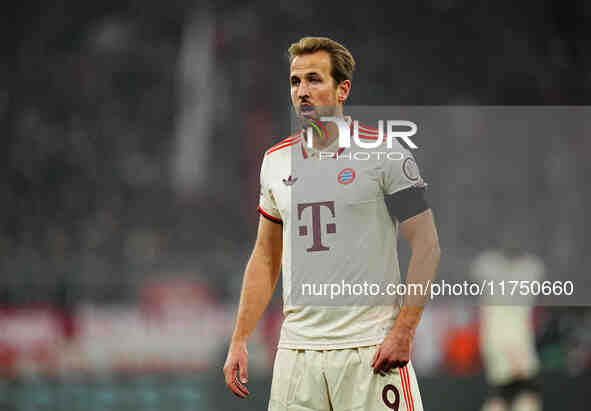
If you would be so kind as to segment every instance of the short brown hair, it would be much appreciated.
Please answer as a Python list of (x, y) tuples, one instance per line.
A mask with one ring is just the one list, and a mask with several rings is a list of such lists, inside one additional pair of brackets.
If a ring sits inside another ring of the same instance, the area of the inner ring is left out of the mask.
[(344, 46), (337, 42), (328, 38), (322, 37), (303, 37), (298, 42), (291, 44), (288, 50), (290, 65), (295, 57), (306, 54), (311, 54), (321, 50), (325, 51), (330, 55), (331, 63), (331, 74), (336, 82), (335, 86), (345, 80), (351, 81), (353, 77), (353, 73), (355, 69), (355, 61), (352, 55)]

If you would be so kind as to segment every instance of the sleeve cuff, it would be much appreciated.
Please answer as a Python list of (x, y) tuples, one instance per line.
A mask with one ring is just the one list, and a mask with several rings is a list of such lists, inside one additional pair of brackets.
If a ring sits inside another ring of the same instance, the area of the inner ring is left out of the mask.
[(264, 217), (272, 222), (279, 224), (283, 224), (282, 220), (279, 218), (273, 216), (263, 210), (261, 206), (258, 206), (257, 211)]

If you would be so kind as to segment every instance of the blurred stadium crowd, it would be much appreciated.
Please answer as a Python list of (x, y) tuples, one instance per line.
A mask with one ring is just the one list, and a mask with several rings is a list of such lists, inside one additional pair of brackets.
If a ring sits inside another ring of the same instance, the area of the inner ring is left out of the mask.
[[(196, 6), (190, 1), (86, 3), (67, 1), (57, 5), (22, 1), (1, 25), (3, 64), (0, 68), (1, 185), (0, 268), (0, 373), (88, 369), (203, 369), (218, 372), (232, 325), (243, 269), (251, 248), (257, 222), (258, 168), (265, 148), (289, 134), (289, 110), (286, 47), (306, 34), (326, 35), (346, 44), (359, 62), (350, 105), (581, 105), (591, 103), (588, 44), (590, 7), (584, 2), (547, 1), (533, 7), (507, 1), (485, 3), (448, 0), (375, 6), (305, 7), (297, 2), (280, 1), (273, 7), (224, 1)], [(430, 186), (430, 201), (437, 217), (444, 255), (438, 277), (463, 278), (472, 258), (508, 233), (518, 236), (524, 248), (541, 256), (553, 278), (568, 278), (588, 271), (591, 261), (585, 242), (590, 227), (584, 216), (591, 194), (585, 180), (591, 163), (591, 140), (582, 135), (559, 143), (526, 137), (509, 152), (476, 137), (467, 143), (438, 142), (416, 155)], [(479, 372), (476, 306), (447, 300), (434, 302), (425, 316), (415, 352), (418, 373), (469, 375)], [(536, 310), (536, 330), (544, 368), (578, 375), (591, 369), (591, 314), (588, 307), (541, 307)], [(281, 306), (278, 292), (256, 338), (261, 373), (269, 372)], [(19, 355), (23, 349), (30, 355), (23, 364)], [(446, 146), (449, 156), (437, 155)]]

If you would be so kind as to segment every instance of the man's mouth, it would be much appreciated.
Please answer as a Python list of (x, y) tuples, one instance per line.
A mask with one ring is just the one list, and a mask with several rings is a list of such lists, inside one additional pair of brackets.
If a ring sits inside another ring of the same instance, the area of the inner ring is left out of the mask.
[(300, 113), (305, 116), (308, 116), (313, 114), (314, 110), (314, 106), (306, 103), (307, 104), (301, 104), (300, 107)]

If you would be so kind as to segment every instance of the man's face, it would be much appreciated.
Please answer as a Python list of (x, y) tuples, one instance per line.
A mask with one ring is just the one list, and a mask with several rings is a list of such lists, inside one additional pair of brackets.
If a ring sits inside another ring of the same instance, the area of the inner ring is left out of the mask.
[(292, 102), (299, 117), (303, 119), (310, 119), (319, 120), (320, 116), (329, 116), (334, 115), (338, 104), (335, 82), (331, 75), (331, 64), (330, 55), (326, 52), (322, 50), (311, 54), (305, 54), (294, 58), (290, 67), (290, 76), (291, 94)]

